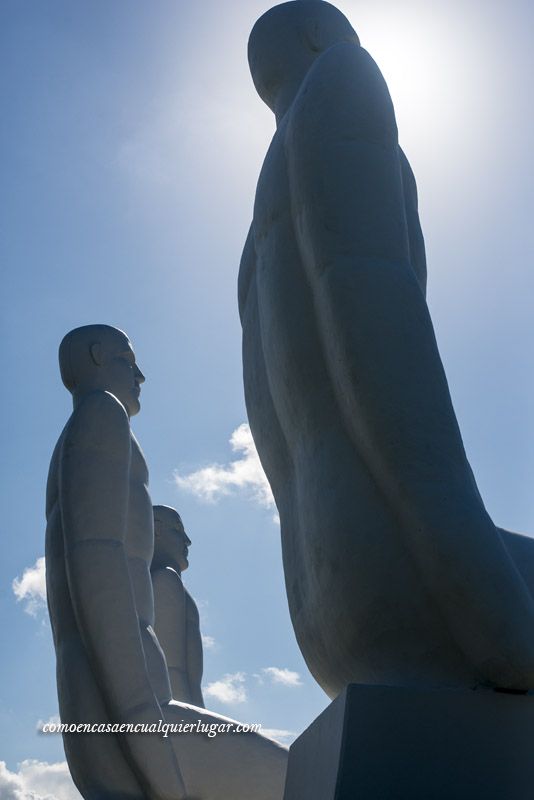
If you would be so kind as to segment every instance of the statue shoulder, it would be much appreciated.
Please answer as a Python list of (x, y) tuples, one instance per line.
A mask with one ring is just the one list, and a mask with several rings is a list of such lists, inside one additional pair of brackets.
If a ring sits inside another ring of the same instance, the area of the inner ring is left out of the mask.
[(154, 570), (151, 574), (154, 591), (170, 600), (183, 596), (185, 591), (181, 578), (174, 569), (167, 567)]
[(71, 416), (66, 431), (66, 444), (72, 443), (85, 444), (95, 448), (102, 447), (108, 450), (121, 442), (130, 444), (131, 436), (129, 419), (124, 406), (110, 392), (98, 390), (90, 393), (79, 403)]
[(381, 143), (397, 143), (397, 131), (391, 98), (384, 79), (377, 65), (367, 51), (360, 46), (350, 42), (340, 42), (327, 49), (315, 62), (305, 79), (293, 104), (286, 140), (290, 142), (296, 133), (300, 141), (303, 135), (313, 140), (319, 145), (322, 138), (340, 130), (346, 135), (353, 135), (360, 138), (377, 138), (378, 131)]

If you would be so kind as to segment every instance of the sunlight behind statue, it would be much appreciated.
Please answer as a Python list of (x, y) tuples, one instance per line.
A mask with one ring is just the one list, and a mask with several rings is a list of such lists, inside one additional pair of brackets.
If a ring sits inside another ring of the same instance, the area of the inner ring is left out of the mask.
[(497, 530), (484, 507), (466, 457), (425, 299), (426, 267), (414, 176), (399, 145), (393, 107), (384, 79), (344, 15), (326, 1), (298, 0), (274, 7), (258, 20), (249, 39), (249, 62), (256, 91), (275, 114), (277, 127), (258, 180), (252, 224), (242, 257), (239, 280), (245, 393), (251, 430), (280, 513), (285, 580), (291, 616), (299, 646), (314, 677), (332, 698), (351, 682), (428, 687), (489, 686), (523, 690), (534, 687), (534, 610), (532, 592), (533, 541)]

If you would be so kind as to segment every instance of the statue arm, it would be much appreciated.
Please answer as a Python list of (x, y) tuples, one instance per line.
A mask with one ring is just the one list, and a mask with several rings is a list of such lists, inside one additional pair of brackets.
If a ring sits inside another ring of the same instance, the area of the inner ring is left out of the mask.
[(415, 177), (408, 160), (401, 148), (399, 146), (399, 154), (405, 211), (406, 217), (411, 266), (415, 274), (423, 293), (426, 298), (427, 273), (426, 256), (424, 239), (420, 223), (418, 209), (418, 197)]
[[(73, 414), (64, 440), (60, 463), (60, 497), (69, 589), (79, 630), (112, 721), (122, 723), (156, 723), (164, 717), (149, 682), (124, 547), (128, 506), (131, 435), (126, 412), (114, 397), (103, 391), (88, 396)], [(185, 790), (170, 741), (157, 734), (146, 736), (127, 734), (123, 739), (132, 767), (145, 787), (149, 797), (161, 800), (177, 800), (185, 797)]]
[(337, 44), (317, 60), (294, 104), (285, 137), (285, 144), (294, 226), (304, 267), (313, 293), (316, 316), (329, 372), (346, 429), (402, 524), (408, 546), (435, 601), (440, 608), (458, 645), (479, 671), (482, 680), (503, 686), (534, 686), (533, 608), (531, 598), (482, 504), (467, 461), (421, 284), (411, 259), (409, 223), (414, 224), (413, 208), (406, 209), (406, 181), (410, 177), (399, 150), (393, 108), (383, 77), (366, 51), (351, 44)]
[(246, 239), (240, 263), (238, 281), (238, 305), (241, 323), (243, 319), (248, 296), (251, 286), (252, 279), (254, 274), (256, 258), (252, 226), (251, 226)]
[(186, 590), (186, 615), (187, 637), (187, 665), (192, 702), (199, 707), (204, 707), (204, 702), (201, 688), (201, 684), (203, 672), (203, 650), (198, 609), (193, 599)]
[(185, 591), (181, 580), (173, 570), (166, 568), (153, 571), (152, 578), (154, 593), (155, 621), (154, 630), (165, 655), (174, 699), (183, 702), (190, 702), (187, 671), (186, 638), (186, 614)]

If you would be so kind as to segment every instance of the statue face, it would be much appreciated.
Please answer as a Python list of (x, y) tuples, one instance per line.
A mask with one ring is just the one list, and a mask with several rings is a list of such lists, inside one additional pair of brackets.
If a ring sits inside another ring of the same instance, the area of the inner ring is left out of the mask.
[(173, 527), (172, 532), (174, 542), (175, 558), (182, 571), (186, 569), (189, 565), (188, 557), (189, 547), (191, 545), (191, 541), (187, 535), (181, 523), (177, 522)]
[(191, 541), (186, 533), (179, 515), (174, 508), (163, 506), (154, 506), (155, 537), (154, 546), (154, 563), (160, 566), (171, 566), (182, 571), (189, 567), (188, 552)]
[(301, 40), (295, 35), (294, 26), (280, 21), (277, 15), (267, 13), (261, 20), (261, 25), (255, 27), (249, 41), (248, 55), (249, 65), (254, 85), (262, 100), (274, 111), (277, 92), (292, 77), (294, 70), (305, 73), (305, 68), (301, 68), (302, 54), (302, 47)]
[(122, 403), (131, 417), (140, 411), (140, 386), (145, 380), (144, 376), (137, 365), (134, 352), (128, 339), (116, 337), (116, 339), (106, 347), (106, 362), (104, 367), (106, 374), (106, 389)]

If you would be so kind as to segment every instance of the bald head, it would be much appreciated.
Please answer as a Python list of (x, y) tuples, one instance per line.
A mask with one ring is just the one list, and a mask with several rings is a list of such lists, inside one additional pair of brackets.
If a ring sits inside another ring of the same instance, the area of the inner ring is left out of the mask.
[(66, 388), (72, 393), (79, 383), (83, 373), (95, 363), (90, 349), (97, 343), (109, 349), (114, 346), (125, 348), (130, 344), (127, 335), (121, 330), (108, 325), (98, 324), (76, 327), (64, 336), (59, 348), (59, 362), (61, 377)]
[(152, 569), (159, 569), (169, 566), (180, 572), (188, 568), (188, 550), (191, 542), (185, 531), (180, 515), (174, 508), (162, 505), (157, 505), (153, 507), (154, 523), (154, 552), (152, 564)]
[(164, 505), (155, 505), (153, 508), (154, 521), (155, 527), (159, 529), (160, 526), (178, 525), (184, 527), (179, 513), (172, 507)]
[(258, 19), (253, 28), (249, 39), (248, 50), (249, 63), (254, 84), (261, 98), (276, 114), (277, 98), (286, 87), (297, 89), (316, 58), (323, 52), (338, 42), (347, 41), (359, 44), (358, 37), (346, 17), (336, 8), (323, 0), (294, 0), (273, 7)]
[(96, 324), (79, 327), (69, 332), (63, 339), (59, 348), (59, 362), (61, 377), (65, 386), (77, 400), (89, 392), (99, 390), (111, 392), (122, 403), (130, 416), (138, 412), (139, 404), (140, 385), (145, 379), (135, 362), (135, 356), (128, 336), (121, 330), (105, 324)]

